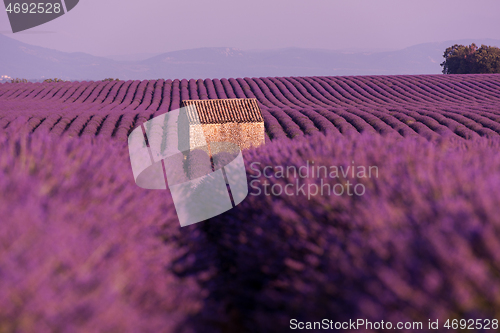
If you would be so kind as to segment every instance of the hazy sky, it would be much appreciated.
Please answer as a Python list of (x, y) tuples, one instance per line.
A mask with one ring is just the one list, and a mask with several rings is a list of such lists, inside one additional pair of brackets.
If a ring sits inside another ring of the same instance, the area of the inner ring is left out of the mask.
[(234, 47), (242, 49), (270, 49), (290, 47), (337, 49), (361, 48), (366, 49), (398, 49), (421, 43), (470, 38), (489, 38), (500, 39), (500, 0), (248, 0), (178, 0), (174, 1), (158, 0), (80, 0), (79, 4), (70, 12), (51, 22), (20, 33), (12, 34), (6, 13), (3, 9), (0, 14), (0, 30), (8, 36), (27, 43), (69, 52), (79, 51), (101, 56), (122, 54), (155, 53), (202, 47)]

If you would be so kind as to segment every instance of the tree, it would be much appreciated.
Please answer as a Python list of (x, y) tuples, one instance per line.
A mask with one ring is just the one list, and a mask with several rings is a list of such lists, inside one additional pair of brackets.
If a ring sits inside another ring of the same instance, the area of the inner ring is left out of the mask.
[(488, 73), (500, 73), (500, 48), (483, 45), (479, 48), (473, 43), (471, 45), (467, 46), (456, 44), (446, 49), (443, 56), (446, 60), (440, 64), (443, 68), (443, 74), (465, 74)]
[(500, 73), (500, 48), (494, 47), (490, 47), (482, 45), (480, 49), (476, 52), (476, 56), (479, 73)]

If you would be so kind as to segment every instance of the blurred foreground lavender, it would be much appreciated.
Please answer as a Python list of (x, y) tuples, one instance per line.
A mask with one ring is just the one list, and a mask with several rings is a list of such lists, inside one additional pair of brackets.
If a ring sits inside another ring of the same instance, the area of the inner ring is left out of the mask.
[(167, 269), (174, 259), (190, 249), (176, 246), (175, 236), (180, 230), (173, 205), (166, 192), (144, 190), (136, 186), (130, 171), (130, 163), (126, 146), (113, 144), (105, 140), (60, 138), (50, 135), (23, 135), (10, 134), (0, 136), (0, 332), (185, 332), (179, 325), (189, 314), (195, 313), (201, 306), (202, 293), (193, 279), (180, 279)]
[[(10, 133), (0, 136), (0, 332), (287, 332), (292, 317), (303, 321), (365, 319), (376, 321), (422, 321), (426, 327), (428, 319), (465, 318), (500, 318), (500, 142), (480, 139), (469, 140), (451, 139), (429, 142), (422, 138), (383, 137), (378, 135), (364, 134), (351, 137), (317, 134), (293, 140), (277, 140), (257, 149), (244, 152), (249, 180), (266, 166), (302, 166), (311, 160), (317, 165), (351, 165), (378, 166), (379, 178), (353, 179), (365, 186), (366, 192), (363, 196), (334, 195), (296, 196), (250, 195), (236, 208), (211, 220), (180, 229), (168, 191), (143, 190), (134, 185), (125, 145), (101, 140)], [(265, 178), (261, 174), (260, 180), (284, 185), (296, 179)], [(327, 179), (332, 185), (347, 179)], [(320, 179), (306, 179), (306, 183), (319, 183)]]
[[(500, 142), (482, 139), (468, 141), (445, 138), (432, 142), (419, 138), (409, 139), (367, 135), (349, 137), (314, 135), (305, 139), (277, 141), (244, 154), (250, 182), (268, 166), (304, 166), (307, 162), (327, 166), (353, 165), (378, 167), (379, 177), (351, 179), (355, 183), (364, 183), (367, 192), (361, 196), (336, 195), (296, 196), (250, 195), (243, 203), (217, 219), (188, 227), (193, 233), (185, 233), (198, 260), (186, 266), (186, 276), (194, 274), (193, 267), (206, 267), (206, 251), (216, 254), (211, 261), (216, 264), (212, 278), (201, 282), (201, 286), (210, 290), (210, 294), (195, 322), (226, 328), (228, 332), (289, 332), (291, 318), (301, 321), (320, 321), (325, 318), (336, 321), (363, 319), (390, 322), (422, 321), (425, 329), (429, 320), (439, 319), (442, 326), (447, 319), (500, 319)], [(296, 179), (266, 178), (261, 174), (258, 180), (283, 185), (293, 183)], [(311, 177), (304, 182), (320, 184), (320, 179)], [(349, 180), (349, 178), (330, 180), (331, 185)], [(267, 169), (267, 175), (279, 175)]]

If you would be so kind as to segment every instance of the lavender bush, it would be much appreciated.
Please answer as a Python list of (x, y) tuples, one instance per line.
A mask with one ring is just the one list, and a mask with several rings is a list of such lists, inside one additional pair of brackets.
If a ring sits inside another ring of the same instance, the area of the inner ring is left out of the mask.
[[(2, 214), (0, 233), (0, 329), (7, 332), (97, 331), (144, 332), (281, 332), (288, 329), (290, 319), (313, 321), (325, 318), (336, 321), (363, 318), (375, 321), (422, 321), (452, 318), (498, 318), (500, 306), (500, 240), (500, 222), (497, 211), (500, 201), (500, 142), (481, 138), (470, 140), (448, 137), (431, 142), (419, 137), (383, 136), (368, 134), (316, 134), (295, 139), (277, 139), (263, 147), (244, 152), (249, 182), (255, 181), (246, 200), (232, 210), (211, 220), (180, 229), (169, 191), (142, 190), (134, 184), (125, 144), (99, 139), (58, 137), (54, 135), (19, 131), (0, 135), (0, 210)], [(266, 166), (310, 166), (313, 161), (316, 166), (377, 166), (378, 177), (360, 178), (349, 173), (336, 178), (287, 176), (283, 178), (267, 169), (268, 179), (263, 173)], [(283, 186), (297, 182), (307, 187), (317, 184), (362, 184), (365, 189), (362, 195), (297, 193), (291, 196), (264, 194), (263, 181)]]
[(166, 192), (144, 190), (136, 186), (131, 173), (126, 146), (103, 140), (84, 138), (60, 138), (54, 135), (1, 133), (0, 141), (0, 332), (193, 332), (182, 322), (186, 317), (199, 311), (204, 294), (193, 278), (179, 278), (169, 267), (178, 259), (190, 251), (175, 241), (181, 231), (170, 196)]
[[(294, 183), (296, 178), (264, 177), (265, 166), (303, 166), (314, 161), (315, 165), (338, 166), (377, 166), (379, 175), (371, 178), (343, 177), (336, 179), (324, 179), (332, 185), (348, 181), (365, 185), (366, 193), (359, 195), (266, 195), (262, 186), (260, 195), (249, 195), (245, 201), (229, 212), (212, 220), (189, 227), (183, 243), (193, 244), (191, 251), (195, 259), (181, 270), (181, 276), (205, 273), (209, 277), (198, 282), (210, 292), (201, 312), (192, 318), (199, 331), (278, 332), (288, 331), (292, 317), (301, 321), (320, 321), (325, 318), (337, 321), (361, 318), (377, 321), (395, 322), (422, 321), (426, 332), (428, 319), (441, 321), (441, 332), (446, 319), (494, 319), (500, 317), (500, 221), (497, 208), (500, 204), (500, 142), (483, 139), (467, 141), (450, 137), (431, 142), (421, 138), (382, 137), (365, 134), (350, 137), (317, 134), (293, 140), (278, 140), (264, 147), (244, 152), (249, 182), (255, 180), (284, 185)], [(305, 184), (320, 184), (321, 178), (311, 177), (299, 180)], [(210, 260), (215, 266), (207, 266), (207, 251), (213, 255)], [(268, 175), (277, 175), (267, 169)]]

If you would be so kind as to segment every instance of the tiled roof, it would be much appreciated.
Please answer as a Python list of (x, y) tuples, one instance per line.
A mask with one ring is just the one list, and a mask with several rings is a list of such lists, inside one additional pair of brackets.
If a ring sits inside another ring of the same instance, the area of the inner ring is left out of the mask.
[(215, 124), (232, 122), (241, 123), (263, 122), (263, 118), (256, 98), (246, 98), (244, 99), (222, 99), (200, 100), (184, 100), (181, 107), (185, 107), (190, 121), (196, 119), (192, 113), (196, 110), (199, 117), (200, 124)]

